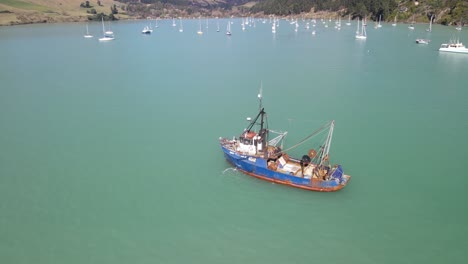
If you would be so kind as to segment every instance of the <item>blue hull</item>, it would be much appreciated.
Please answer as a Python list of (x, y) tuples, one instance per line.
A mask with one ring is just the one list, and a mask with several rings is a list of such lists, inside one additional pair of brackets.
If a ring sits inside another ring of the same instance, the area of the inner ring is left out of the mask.
[(304, 189), (319, 191), (335, 191), (341, 189), (345, 185), (348, 180), (348, 177), (345, 182), (340, 183), (332, 180), (330, 181), (313, 180), (295, 176), (272, 170), (267, 167), (267, 161), (262, 158), (239, 154), (222, 146), (222, 149), (227, 160), (239, 170), (249, 175), (266, 180)]

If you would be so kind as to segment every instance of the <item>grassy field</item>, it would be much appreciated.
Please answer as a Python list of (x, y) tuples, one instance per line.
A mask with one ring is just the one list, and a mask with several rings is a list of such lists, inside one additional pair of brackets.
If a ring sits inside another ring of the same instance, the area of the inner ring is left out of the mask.
[[(0, 25), (8, 25), (30, 23), (59, 22), (86, 21), (88, 15), (87, 11), (91, 9), (81, 8), (80, 4), (86, 0), (0, 0), (0, 11), (9, 11), (9, 13), (5, 12), (0, 12)], [(121, 5), (121, 3), (111, 0), (101, 0), (102, 7), (97, 5), (97, 0), (89, 0), (90, 4), (98, 13), (102, 12), (108, 14), (110, 13), (110, 7), (114, 5)], [(121, 19), (128, 17), (120, 15)]]
[(16, 0), (0, 0), (0, 4), (4, 6), (2, 9), (6, 9), (6, 11), (8, 7), (12, 7), (15, 9), (29, 10), (43, 12), (51, 10), (48, 7), (29, 2), (22, 1)]

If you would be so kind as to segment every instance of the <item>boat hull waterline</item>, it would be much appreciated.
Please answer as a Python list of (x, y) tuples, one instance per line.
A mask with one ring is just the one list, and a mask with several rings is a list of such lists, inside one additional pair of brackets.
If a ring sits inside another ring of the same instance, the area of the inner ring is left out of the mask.
[(246, 155), (241, 155), (224, 147), (222, 147), (226, 160), (243, 173), (256, 178), (276, 183), (290, 186), (307, 190), (323, 192), (332, 192), (340, 190), (350, 181), (351, 176), (343, 174), (341, 182), (333, 181), (324, 181), (313, 179), (298, 177), (277, 171), (273, 171), (266, 166), (267, 162), (265, 159), (258, 157)]

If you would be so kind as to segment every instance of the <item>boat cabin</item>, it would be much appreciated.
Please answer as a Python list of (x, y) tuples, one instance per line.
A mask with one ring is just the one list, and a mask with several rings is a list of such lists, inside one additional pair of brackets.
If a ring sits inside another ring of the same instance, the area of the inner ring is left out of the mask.
[(245, 154), (254, 155), (258, 154), (259, 152), (263, 152), (266, 146), (265, 147), (266, 142), (265, 137), (266, 139), (266, 129), (262, 129), (259, 134), (253, 131), (246, 131), (240, 136), (237, 151), (245, 153)]

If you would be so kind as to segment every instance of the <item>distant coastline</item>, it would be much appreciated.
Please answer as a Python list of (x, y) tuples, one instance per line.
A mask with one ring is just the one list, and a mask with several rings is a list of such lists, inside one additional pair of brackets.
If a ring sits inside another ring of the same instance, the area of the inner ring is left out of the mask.
[[(50, 0), (46, 1), (40, 0), (7, 0), (0, 2), (0, 26), (20, 25), (42, 23), (64, 23), (94, 21), (100, 20), (103, 15), (105, 20), (163, 19), (170, 19), (174, 17), (185, 19), (201, 17), (207, 18), (224, 17), (265, 17), (272, 16), (256, 9), (255, 3), (244, 0), (234, 0), (225, 2), (227, 6), (223, 6), (221, 0), (213, 0), (215, 4), (206, 6), (202, 0), (193, 0), (193, 5), (185, 6), (177, 6), (173, 4), (159, 2), (152, 4), (146, 4), (135, 2), (131, 0), (121, 0), (122, 2), (110, 0), (92, 0), (88, 1), (78, 0)], [(405, 7), (408, 3), (400, 6), (398, 10), (392, 9), (382, 20), (391, 23), (396, 16), (398, 23), (429, 23), (428, 13), (435, 14), (433, 24), (454, 25), (459, 26), (462, 19), (455, 19), (456, 15), (446, 19), (451, 11), (446, 9), (422, 13)], [(354, 21), (358, 16), (364, 19), (364, 15), (342, 7), (336, 11), (316, 11), (312, 8), (307, 12), (291, 13), (287, 15), (274, 15), (279, 18), (328, 19), (338, 19), (347, 20), (349, 13)], [(370, 21), (375, 21), (378, 16), (367, 11), (365, 17)], [(430, 10), (420, 4), (418, 8)]]

